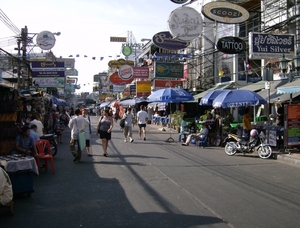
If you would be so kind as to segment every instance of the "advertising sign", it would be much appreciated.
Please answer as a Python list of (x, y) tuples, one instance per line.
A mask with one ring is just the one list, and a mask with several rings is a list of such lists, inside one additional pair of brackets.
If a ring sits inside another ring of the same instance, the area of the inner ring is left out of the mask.
[(56, 40), (54, 34), (52, 32), (46, 31), (42, 31), (37, 35), (36, 42), (39, 47), (43, 50), (49, 50), (53, 48), (55, 44)]
[(114, 73), (113, 74), (109, 76), (109, 81), (113, 83), (113, 84), (120, 85), (130, 84), (133, 80), (133, 77), (129, 78), (131, 79), (125, 80), (119, 77), (118, 72), (116, 72)]
[(218, 50), (224, 53), (229, 54), (236, 54), (242, 52), (246, 50), (246, 42), (241, 39), (237, 37), (227, 36), (228, 37), (224, 37), (218, 40), (217, 45), (216, 45)]
[(146, 97), (150, 95), (151, 93), (151, 82), (149, 81), (137, 81), (136, 84), (136, 96), (139, 97)]
[(269, 59), (282, 58), (284, 54), (286, 59), (293, 59), (296, 52), (295, 47), (295, 35), (291, 34), (276, 34), (258, 33), (250, 32), (249, 35), (249, 58), (252, 59)]
[(171, 0), (171, 2), (178, 4), (182, 4), (187, 2), (188, 1), (190, 0)]
[(133, 77), (136, 78), (141, 78), (148, 79), (149, 75), (149, 68), (147, 67), (133, 67)]
[(168, 27), (170, 32), (173, 37), (179, 40), (186, 41), (190, 41), (198, 37), (202, 34), (203, 22), (201, 14), (196, 10), (194, 8), (188, 7), (180, 7), (171, 12), (168, 22)]
[(286, 126), (287, 132), (286, 136), (287, 146), (293, 146), (300, 145), (300, 105), (296, 104), (290, 104), (292, 105), (287, 105), (287, 128)]
[(182, 89), (183, 83), (183, 82), (179, 80), (162, 80), (156, 79), (155, 78), (154, 83), (155, 90), (159, 89), (170, 88), (175, 88), (177, 86), (181, 86)]
[(40, 88), (46, 88), (53, 87), (60, 88), (64, 88), (64, 78), (59, 77), (51, 78), (53, 77), (49, 78), (44, 77), (42, 78), (34, 78), (33, 80), (33, 84), (38, 85), (39, 85)]
[(218, 1), (214, 2), (210, 2), (206, 4), (202, 7), (202, 13), (208, 18), (214, 21), (217, 21), (222, 23), (233, 24), (241, 23), (246, 21), (249, 17), (249, 12), (244, 8), (236, 4), (231, 3), (229, 2)]
[(32, 77), (65, 77), (65, 71), (64, 62), (47, 62), (33, 61), (32, 63), (31, 61), (32, 73)]
[(182, 49), (187, 48), (190, 43), (190, 42), (185, 41), (181, 41), (176, 39), (171, 35), (169, 31), (163, 31), (165, 32), (161, 32), (154, 35), (152, 39), (153, 43), (158, 47), (169, 50), (178, 50)]
[(184, 72), (183, 68), (183, 64), (179, 63), (169, 62), (155, 62), (155, 66), (154, 71), (155, 78), (183, 78), (183, 72)]
[(123, 79), (123, 80), (127, 80), (133, 77), (133, 68), (129, 65), (122, 65), (119, 69), (118, 73), (119, 77)]
[(110, 37), (110, 42), (121, 42), (126, 43), (127, 39), (126, 37)]
[(130, 89), (129, 94), (132, 96), (136, 96), (136, 85), (130, 85)]

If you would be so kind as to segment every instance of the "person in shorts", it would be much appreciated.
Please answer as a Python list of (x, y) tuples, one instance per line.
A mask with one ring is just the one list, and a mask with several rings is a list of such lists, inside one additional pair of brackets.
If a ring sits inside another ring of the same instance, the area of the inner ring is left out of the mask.
[(103, 155), (104, 156), (108, 156), (107, 149), (109, 140), (111, 140), (111, 133), (113, 126), (113, 118), (110, 116), (108, 108), (103, 111), (103, 114), (99, 119), (97, 127), (97, 136), (98, 134), (100, 135), (100, 139), (102, 139)]
[(139, 139), (142, 139), (142, 135), (145, 142), (146, 140), (146, 125), (148, 118), (148, 113), (143, 109), (146, 108), (142, 105), (140, 106), (140, 110), (137, 114), (137, 120), (139, 128)]

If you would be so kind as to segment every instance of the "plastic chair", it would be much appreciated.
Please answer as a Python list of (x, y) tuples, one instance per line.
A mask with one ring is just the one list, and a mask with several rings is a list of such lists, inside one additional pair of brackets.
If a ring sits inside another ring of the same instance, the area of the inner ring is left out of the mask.
[[(55, 172), (54, 163), (54, 159), (51, 153), (50, 144), (51, 143), (47, 140), (39, 139), (41, 140), (36, 140), (36, 146), (38, 154), (39, 155), (35, 156), (38, 168), (40, 169), (40, 160), (43, 159), (45, 160), (45, 166), (46, 172), (48, 169), (48, 160), (50, 160), (52, 169), (52, 173), (54, 174)], [(48, 153), (46, 154), (45, 155), (45, 150)]]
[(197, 145), (197, 147), (203, 147), (203, 148), (207, 146), (207, 138), (209, 137), (205, 136), (200, 140), (198, 140)]
[(0, 205), (0, 208), (8, 208), (11, 216), (12, 215), (14, 214), (14, 202), (12, 201), (7, 204), (5, 205)]

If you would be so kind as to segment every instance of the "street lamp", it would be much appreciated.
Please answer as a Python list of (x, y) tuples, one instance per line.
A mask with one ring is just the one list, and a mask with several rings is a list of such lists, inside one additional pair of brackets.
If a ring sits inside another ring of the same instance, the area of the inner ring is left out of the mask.
[(297, 54), (293, 59), (295, 67), (297, 71), (297, 73), (300, 69), (300, 56)]
[[(284, 75), (285, 78), (285, 73), (288, 67), (288, 60), (286, 60), (284, 54), (282, 58), (279, 62), (280, 64), (280, 69), (281, 69)], [(290, 105), (292, 101), (292, 94), (290, 94)], [(291, 80), (292, 76), (291, 78), (290, 76), (290, 82)], [(291, 75), (291, 72), (290, 73)]]

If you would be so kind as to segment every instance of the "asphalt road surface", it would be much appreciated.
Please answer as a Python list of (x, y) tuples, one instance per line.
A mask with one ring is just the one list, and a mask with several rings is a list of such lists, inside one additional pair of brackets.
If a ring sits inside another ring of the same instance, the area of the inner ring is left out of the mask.
[[(300, 176), (299, 167), (286, 164), (273, 159), (261, 159), (256, 155), (247, 156), (241, 155), (227, 156), (222, 148), (210, 147), (202, 149), (191, 145), (185, 148), (179, 143), (168, 143), (164, 141), (170, 136), (169, 131), (162, 132), (157, 130), (158, 126), (152, 125), (147, 127), (148, 132), (146, 141), (138, 139), (136, 125), (134, 129), (134, 143), (125, 143), (119, 125), (115, 124), (108, 150), (109, 156), (104, 158), (100, 138), (94, 134), (98, 117), (92, 117), (93, 128), (92, 143), (92, 149), (93, 157), (88, 157), (83, 151), (82, 162), (74, 164), (69, 148), (70, 130), (64, 132), (63, 141), (55, 158), (55, 175), (41, 167), (40, 175), (34, 177), (34, 192), (30, 197), (20, 196), (14, 199), (15, 205), (15, 215), (10, 217), (6, 211), (0, 210), (0, 227), (20, 227), (24, 228), (41, 227), (45, 228), (60, 227), (126, 227), (130, 228), (149, 227), (154, 228), (213, 227), (220, 228), (225, 227), (248, 228), (300, 227)], [(177, 142), (177, 133), (171, 135)]]

